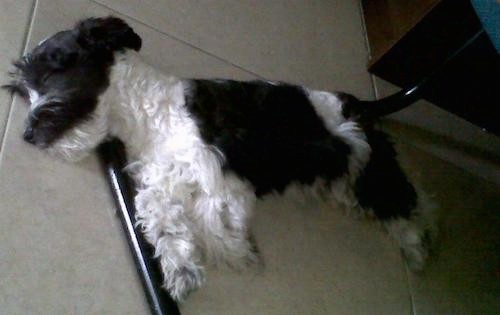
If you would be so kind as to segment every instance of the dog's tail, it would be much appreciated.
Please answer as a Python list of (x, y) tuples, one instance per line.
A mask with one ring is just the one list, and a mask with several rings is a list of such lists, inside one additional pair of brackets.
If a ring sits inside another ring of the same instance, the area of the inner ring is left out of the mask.
[(403, 109), (411, 105), (422, 97), (422, 91), (427, 80), (423, 80), (417, 85), (410, 88), (404, 89), (394, 94), (375, 101), (368, 101), (358, 100), (352, 97), (347, 96), (348, 100), (344, 103), (343, 112), (344, 116), (366, 121), (370, 121), (393, 113)]
[(348, 95), (346, 96), (343, 111), (344, 116), (348, 118), (352, 117), (353, 118), (361, 121), (370, 122), (382, 117), (398, 111), (409, 106), (421, 98), (422, 98), (424, 90), (431, 85), (429, 83), (436, 79), (437, 75), (442, 72), (449, 62), (471, 45), (485, 30), (480, 30), (460, 47), (460, 48), (449, 54), (443, 62), (417, 84), (409, 88), (404, 89), (394, 94), (376, 101), (366, 101), (358, 100), (353, 97)]

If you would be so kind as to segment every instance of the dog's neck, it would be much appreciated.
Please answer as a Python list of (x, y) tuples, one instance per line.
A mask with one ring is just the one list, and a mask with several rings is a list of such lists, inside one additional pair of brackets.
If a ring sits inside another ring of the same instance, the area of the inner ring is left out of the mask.
[(127, 152), (131, 158), (140, 159), (146, 156), (150, 157), (155, 143), (166, 143), (165, 138), (177, 139), (174, 147), (188, 146), (195, 140), (191, 135), (196, 133), (194, 123), (189, 118), (184, 106), (184, 95), (185, 87), (183, 81), (175, 77), (167, 76), (145, 63), (137, 53), (132, 51), (127, 51), (116, 56), (116, 61), (110, 70), (110, 86), (101, 97), (101, 103), (109, 108), (108, 115), (109, 131), (110, 135), (119, 138), (126, 144)]

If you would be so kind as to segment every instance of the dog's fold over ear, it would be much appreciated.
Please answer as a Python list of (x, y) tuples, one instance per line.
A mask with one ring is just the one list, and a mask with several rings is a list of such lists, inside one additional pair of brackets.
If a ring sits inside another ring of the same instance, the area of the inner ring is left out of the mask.
[(111, 52), (127, 48), (139, 51), (141, 47), (142, 43), (141, 39), (126, 22), (119, 18), (110, 16), (105, 18), (92, 18), (86, 19), (78, 23), (75, 28), (75, 32), (77, 32), (77, 40), (79, 44), (86, 48), (96, 52), (109, 51)]

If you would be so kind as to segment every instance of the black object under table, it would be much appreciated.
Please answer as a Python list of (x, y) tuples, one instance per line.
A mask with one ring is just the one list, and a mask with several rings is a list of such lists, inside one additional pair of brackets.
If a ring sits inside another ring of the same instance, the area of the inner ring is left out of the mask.
[(132, 182), (122, 170), (126, 165), (126, 156), (123, 144), (119, 140), (113, 139), (98, 146), (98, 153), (107, 176), (108, 181), (116, 204), (118, 214), (127, 238), (128, 243), (132, 253), (136, 267), (141, 279), (149, 306), (153, 315), (180, 315), (177, 305), (165, 290), (161, 289), (162, 277), (158, 262), (154, 259), (154, 249), (144, 238), (139, 227), (136, 226), (135, 211)]

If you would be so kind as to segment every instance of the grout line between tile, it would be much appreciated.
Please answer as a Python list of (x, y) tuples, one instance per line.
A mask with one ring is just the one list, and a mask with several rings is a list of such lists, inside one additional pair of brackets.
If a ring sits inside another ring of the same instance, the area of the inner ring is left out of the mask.
[[(36, 9), (38, 5), (38, 0), (33, 0), (32, 6), (31, 6), (25, 33), (24, 32), (21, 47), (19, 54), (19, 57), (23, 55), (26, 51), (30, 32), (31, 32), (34, 21), (34, 17)], [(12, 96), (9, 103), (9, 107), (7, 111), (6, 119), (3, 130), (0, 130), (0, 152), (3, 152), (6, 134), (10, 124), (12, 112), (13, 104), (14, 104), (15, 96)]]
[(172, 34), (166, 32), (144, 22), (134, 17), (127, 14), (121, 12), (115, 9), (96, 0), (90, 0), (90, 2), (94, 3), (107, 9), (113, 12), (121, 15), (137, 23), (147, 27), (156, 31), (172, 39), (203, 53), (212, 57), (227, 64), (239, 69), (260, 79), (265, 79), (264, 77), (254, 72), (236, 64), (231, 61), (227, 60), (199, 47), (192, 44), (184, 40), (179, 37)]
[[(372, 59), (371, 58), (372, 56), (370, 47), (369, 42), (367, 31), (366, 24), (364, 17), (364, 12), (361, 0), (359, 0), (358, 3), (358, 9), (360, 13), (360, 18), (363, 32), (364, 38), (364, 44), (366, 49), (368, 53), (368, 59)], [(368, 62), (370, 60), (367, 60), (367, 61)]]
[(417, 315), (417, 312), (415, 302), (412, 285), (410, 279), (410, 272), (408, 265), (405, 260), (404, 264), (405, 268), (405, 272), (407, 281), (407, 285), (408, 289), (409, 297), (411, 308), (411, 312), (413, 315)]
[[(358, 0), (358, 6), (360, 14), (360, 18), (364, 37), (364, 46), (368, 53), (368, 58), (367, 63), (368, 63), (372, 56), (371, 50), (369, 42), (368, 36), (365, 19), (364, 18), (364, 12), (362, 4), (362, 0)], [(373, 92), (376, 99), (380, 98), (379, 92), (376, 84), (375, 77), (373, 74), (369, 73), (370, 78)]]
[(381, 98), (379, 89), (378, 89), (376, 81), (376, 78), (374, 74), (370, 74), (371, 84), (372, 82), (372, 88), (374, 92), (375, 97), (377, 100)]

